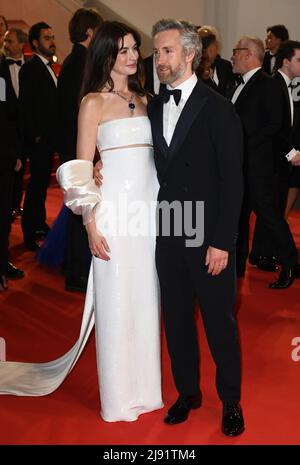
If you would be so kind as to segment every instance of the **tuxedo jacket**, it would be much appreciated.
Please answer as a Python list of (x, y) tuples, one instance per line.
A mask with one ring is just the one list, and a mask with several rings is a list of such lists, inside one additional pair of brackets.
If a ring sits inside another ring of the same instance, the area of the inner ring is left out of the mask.
[(19, 101), (20, 123), (22, 131), (22, 138), (25, 150), (30, 150), (36, 137), (40, 137), (42, 142), (45, 142), (47, 145), (54, 146), (55, 134), (55, 129), (57, 114), (57, 89), (53, 79), (47, 67), (37, 55), (33, 55), (33, 57), (22, 66), (19, 75)]
[[(154, 149), (154, 155), (160, 186), (158, 198), (159, 202), (168, 202), (179, 201), (184, 211), (186, 200), (194, 206), (197, 201), (204, 201), (204, 239), (203, 246), (211, 246), (224, 250), (231, 251), (235, 250), (239, 216), (243, 193), (242, 158), (242, 132), (240, 122), (232, 104), (227, 100), (206, 86), (199, 80), (183, 109), (175, 129), (170, 145), (168, 146), (163, 135), (163, 104), (159, 96), (154, 97), (148, 104), (148, 112), (151, 123)], [(157, 240), (166, 245), (166, 241), (175, 241), (180, 245), (185, 244), (181, 238), (159, 236)]]
[(8, 110), (9, 114), (12, 119), (17, 120), (18, 118), (18, 98), (16, 94), (12, 83), (11, 76), (9, 68), (9, 66), (7, 63), (5, 58), (4, 58), (1, 63), (0, 68), (1, 66), (1, 75), (5, 77), (7, 88), (7, 96)]
[(83, 75), (86, 57), (86, 48), (80, 44), (73, 44), (72, 52), (68, 55), (63, 64), (59, 75), (57, 91), (58, 93), (58, 107), (57, 130), (57, 150), (62, 156), (64, 162), (76, 157), (77, 125), (77, 121), (79, 108), (79, 98), (83, 79)]
[(222, 58), (218, 56), (215, 60), (213, 67), (215, 67), (218, 76), (219, 82), (217, 86), (217, 91), (222, 95), (227, 97), (228, 93), (233, 86), (235, 81), (234, 75), (232, 70), (232, 66), (231, 62)]
[(282, 123), (282, 99), (280, 90), (277, 82), (261, 70), (258, 70), (245, 85), (235, 103), (235, 107), (242, 123), (244, 135), (244, 168), (247, 175), (254, 177), (258, 176), (262, 177), (272, 175), (276, 169), (275, 152), (275, 138), (281, 129)]
[[(262, 66), (262, 70), (268, 74), (271, 75), (273, 74), (273, 70), (277, 69), (276, 68), (275, 69), (276, 65), (277, 54), (273, 55), (271, 55), (269, 51), (266, 51), (264, 57), (263, 63)], [(271, 59), (274, 55), (275, 57), (275, 64), (273, 69), (272, 71), (271, 68)]]
[(281, 128), (276, 137), (275, 150), (276, 155), (279, 168), (282, 172), (283, 169), (286, 172), (290, 170), (290, 163), (286, 159), (285, 155), (287, 155), (292, 149), (297, 136), (296, 134), (297, 122), (297, 113), (298, 112), (294, 111), (293, 124), (292, 126), (291, 121), (292, 116), (288, 89), (285, 81), (282, 75), (278, 72), (276, 72), (273, 77), (273, 79), (278, 85), (280, 92), (281, 96), (282, 120), (282, 124)]
[(17, 159), (20, 154), (20, 149), (18, 136), (17, 129), (14, 123), (11, 119), (9, 113), (9, 108), (7, 100), (8, 87), (5, 76), (2, 74), (2, 70), (0, 66), (0, 84), (1, 88), (0, 97), (0, 126), (1, 130), (0, 145), (0, 168), (1, 174), (13, 170)]

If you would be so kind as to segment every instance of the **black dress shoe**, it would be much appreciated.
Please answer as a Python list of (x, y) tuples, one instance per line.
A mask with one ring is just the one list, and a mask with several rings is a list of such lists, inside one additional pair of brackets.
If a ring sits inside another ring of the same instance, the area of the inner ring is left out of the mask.
[(222, 426), (222, 431), (225, 435), (233, 437), (242, 434), (245, 429), (244, 420), (241, 407), (238, 403), (231, 403), (223, 402)]
[(175, 404), (169, 409), (164, 421), (167, 424), (172, 424), (170, 425), (181, 423), (187, 420), (189, 413), (191, 409), (197, 409), (201, 407), (202, 401), (202, 396), (203, 395), (199, 394), (194, 396), (179, 396)]
[(261, 256), (257, 257), (249, 256), (249, 263), (252, 265), (257, 266), (260, 270), (270, 272), (274, 272), (279, 270), (278, 264), (277, 266), (278, 261), (277, 257), (269, 256)]
[(87, 287), (87, 278), (84, 276), (80, 276), (78, 277), (66, 277), (65, 286), (65, 290), (69, 291), (86, 293)]
[(13, 265), (12, 263), (8, 262), (6, 266), (5, 274), (6, 278), (11, 279), (19, 279), (24, 277), (24, 273), (23, 270), (20, 269)]
[(293, 284), (294, 280), (295, 279), (300, 278), (300, 268), (299, 264), (297, 264), (292, 267), (288, 269), (286, 269), (282, 268), (277, 281), (269, 284), (269, 288), (274, 289), (285, 289), (289, 287)]

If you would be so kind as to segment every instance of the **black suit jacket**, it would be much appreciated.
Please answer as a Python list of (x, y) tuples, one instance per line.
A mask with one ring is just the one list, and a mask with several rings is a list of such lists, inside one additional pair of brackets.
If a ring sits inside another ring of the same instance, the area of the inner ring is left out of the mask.
[(247, 174), (251, 176), (268, 176), (274, 173), (276, 167), (274, 154), (275, 150), (275, 138), (282, 126), (282, 100), (280, 91), (276, 82), (269, 75), (265, 74), (262, 70), (258, 70), (245, 85), (234, 105), (242, 123), (244, 135), (244, 167)]
[(213, 67), (215, 67), (218, 76), (219, 82), (217, 86), (217, 89), (220, 94), (224, 96), (227, 96), (233, 86), (235, 82), (234, 74), (233, 74), (231, 62), (222, 58), (218, 56), (215, 60)]
[(284, 170), (286, 172), (290, 171), (291, 165), (287, 160), (285, 156), (291, 151), (294, 146), (294, 142), (296, 138), (297, 118), (297, 112), (294, 111), (293, 125), (292, 127), (291, 120), (292, 116), (288, 90), (286, 83), (282, 75), (278, 72), (276, 72), (273, 77), (273, 79), (278, 85), (280, 92), (281, 97), (282, 119), (282, 125), (280, 130), (276, 136), (275, 146), (275, 150), (278, 166), (280, 171)]
[(9, 68), (9, 66), (7, 63), (5, 58), (4, 58), (0, 65), (1, 69), (1, 75), (5, 78), (7, 86), (7, 101), (9, 110), (8, 110), (11, 118), (15, 120), (19, 119), (18, 118), (18, 98), (16, 94), (12, 83), (11, 76)]
[(81, 89), (87, 49), (80, 44), (75, 43), (73, 47), (71, 54), (65, 59), (58, 80), (58, 108), (57, 131), (57, 148), (62, 157), (63, 161), (67, 161), (76, 157), (77, 122), (79, 107), (79, 97)]
[[(239, 120), (231, 103), (207, 87), (202, 82), (198, 81), (181, 114), (175, 129), (169, 148), (163, 136), (163, 104), (159, 97), (155, 97), (148, 103), (148, 111), (151, 123), (154, 147), (154, 154), (160, 187), (158, 198), (159, 202), (166, 201), (171, 202), (178, 200), (184, 209), (184, 201), (190, 201), (194, 206), (197, 201), (204, 201), (204, 246), (211, 246), (232, 252), (235, 248), (240, 210), (243, 194), (242, 155), (242, 132)], [(184, 244), (181, 238), (158, 237), (158, 241), (177, 240)]]
[[(274, 70), (276, 70), (276, 63), (277, 55), (279, 54), (271, 55), (269, 51), (266, 51), (263, 62), (262, 66), (262, 70), (267, 73), (267, 74), (272, 75)], [(274, 55), (275, 57), (275, 64), (273, 70), (271, 70), (271, 59)]]
[(24, 64), (21, 69), (19, 75), (19, 96), (20, 122), (22, 130), (22, 138), (24, 145), (24, 149), (30, 151), (36, 137), (41, 137), (41, 140), (54, 148), (55, 133), (55, 129), (57, 114), (57, 89), (53, 79), (48, 71), (46, 66), (37, 55), (33, 55), (33, 57)]
[(20, 155), (20, 150), (17, 129), (14, 123), (10, 117), (8, 103), (7, 99), (8, 87), (6, 80), (5, 75), (2, 74), (3, 69), (0, 68), (0, 126), (1, 130), (0, 145), (0, 167), (1, 173), (5, 173), (14, 169), (17, 157)]

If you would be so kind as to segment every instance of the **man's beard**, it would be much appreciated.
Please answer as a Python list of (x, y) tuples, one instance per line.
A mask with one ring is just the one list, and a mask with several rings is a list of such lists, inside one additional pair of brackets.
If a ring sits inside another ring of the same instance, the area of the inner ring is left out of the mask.
[(51, 58), (55, 55), (56, 51), (56, 47), (52, 47), (48, 49), (42, 46), (40, 46), (39, 49), (39, 51), (43, 53), (46, 56), (50, 58)]
[(170, 66), (167, 66), (161, 67), (165, 70), (169, 72), (166, 75), (164, 72), (160, 71), (160, 67), (157, 68), (157, 72), (160, 82), (164, 84), (168, 84), (170, 85), (178, 80), (184, 73), (186, 69), (186, 67), (184, 63), (180, 63), (176, 69), (172, 70)]

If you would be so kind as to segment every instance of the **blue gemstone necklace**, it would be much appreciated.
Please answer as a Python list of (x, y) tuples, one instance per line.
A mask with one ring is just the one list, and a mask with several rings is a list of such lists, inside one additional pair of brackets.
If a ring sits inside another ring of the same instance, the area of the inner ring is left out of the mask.
[(128, 107), (130, 112), (130, 116), (133, 116), (134, 110), (136, 106), (135, 107), (134, 100), (134, 94), (132, 93), (130, 97), (131, 98), (128, 98), (122, 95), (119, 91), (113, 90), (111, 92), (117, 95), (121, 98), (127, 102), (128, 102)]

